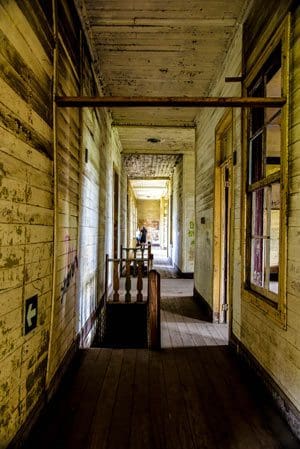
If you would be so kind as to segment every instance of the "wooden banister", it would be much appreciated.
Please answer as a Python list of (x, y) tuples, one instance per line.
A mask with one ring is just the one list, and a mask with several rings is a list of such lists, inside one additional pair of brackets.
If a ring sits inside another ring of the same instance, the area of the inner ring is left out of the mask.
[(148, 316), (149, 340), (148, 344), (150, 349), (161, 349), (161, 340), (160, 317), (160, 274), (156, 270), (152, 270), (149, 272), (148, 285)]
[(143, 295), (142, 291), (143, 287), (143, 263), (142, 261), (138, 261), (137, 274), (137, 302), (142, 302), (143, 300)]

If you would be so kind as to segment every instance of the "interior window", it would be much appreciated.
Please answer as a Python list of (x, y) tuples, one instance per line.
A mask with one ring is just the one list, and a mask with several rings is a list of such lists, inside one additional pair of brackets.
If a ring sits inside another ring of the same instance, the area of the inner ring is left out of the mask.
[[(281, 116), (281, 108), (253, 108), (250, 113), (249, 118), (248, 161), (248, 199), (249, 205), (248, 209), (251, 215), (251, 230), (248, 243), (250, 258), (250, 266), (248, 272), (248, 284), (250, 288), (276, 305), (278, 301), (279, 284), (280, 220), (280, 187), (281, 165)], [(280, 44), (270, 56), (253, 82), (248, 89), (248, 95), (266, 97), (278, 97), (282, 95), (281, 47)]]

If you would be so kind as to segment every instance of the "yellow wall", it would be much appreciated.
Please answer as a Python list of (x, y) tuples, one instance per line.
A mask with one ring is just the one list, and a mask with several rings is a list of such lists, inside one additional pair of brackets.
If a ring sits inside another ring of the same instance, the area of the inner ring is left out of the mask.
[[(34, 410), (45, 399), (45, 391), (51, 392), (63, 363), (76, 347), (79, 336), (84, 347), (90, 343), (95, 329), (88, 324), (104, 292), (104, 268), (105, 252), (112, 252), (112, 179), (113, 167), (120, 172), (120, 144), (117, 133), (112, 131), (107, 111), (67, 109), (53, 110), (52, 91), (53, 76), (57, 94), (76, 95), (80, 93), (91, 95), (98, 90), (92, 73), (89, 53), (85, 44), (82, 54), (79, 45), (79, 23), (74, 13), (69, 10), (68, 2), (58, 2), (60, 20), (58, 51), (53, 59), (54, 41), (52, 24), (51, 1), (43, 11), (39, 1), (31, 2), (2, 2), (0, 8), (1, 62), (5, 70), (1, 70), (0, 81), (1, 106), (0, 112), (0, 328), (0, 447), (5, 447)], [(38, 316), (37, 327), (24, 336), (25, 300), (38, 294)], [(84, 154), (87, 148), (88, 154), (87, 161)]]
[[(288, 239), (287, 258), (287, 326), (285, 330), (262, 310), (247, 300), (242, 294), (241, 261), (241, 115), (238, 109), (233, 110), (233, 148), (237, 150), (237, 163), (233, 168), (233, 193), (232, 254), (233, 252), (231, 279), (232, 285), (232, 330), (235, 337), (239, 339), (271, 377), (296, 408), (300, 411), (300, 286), (299, 282), (300, 268), (300, 216), (299, 212), (300, 198), (300, 163), (299, 152), (300, 130), (300, 73), (299, 69), (300, 51), (300, 7), (298, 7), (292, 18), (292, 38), (290, 55), (291, 59), (290, 92), (289, 159)], [(213, 280), (214, 270), (212, 259), (214, 243), (213, 236), (213, 208), (214, 188), (213, 184), (214, 166), (215, 129), (224, 112), (223, 110), (204, 110), (197, 118), (196, 143), (196, 252), (195, 287), (213, 309)], [(241, 72), (241, 48), (242, 36), (239, 30), (228, 54), (223, 70), (210, 94), (214, 96), (239, 96), (241, 93), (240, 84), (224, 84), (225, 76), (239, 76)], [(280, 24), (274, 20), (268, 22), (268, 30), (271, 36)], [(260, 36), (259, 41), (262, 48), (270, 36)], [(274, 19), (278, 16), (274, 10)]]
[(138, 226), (140, 230), (144, 225), (147, 230), (147, 240), (154, 244), (159, 242), (160, 213), (160, 200), (137, 200), (137, 216)]

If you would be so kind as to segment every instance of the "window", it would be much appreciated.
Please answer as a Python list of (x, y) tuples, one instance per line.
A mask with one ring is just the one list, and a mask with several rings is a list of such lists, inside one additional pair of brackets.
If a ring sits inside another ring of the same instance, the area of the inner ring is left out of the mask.
[[(278, 303), (279, 264), (280, 214), (281, 142), (281, 108), (253, 108), (249, 115), (248, 166), (248, 200), (250, 204), (251, 216), (250, 253), (250, 269), (249, 278), (250, 288), (260, 293), (274, 303)], [(248, 88), (248, 95), (262, 97), (282, 97), (281, 45), (279, 45), (268, 59), (256, 78)]]
[[(287, 179), (287, 105), (282, 108), (252, 108), (247, 115), (247, 166), (245, 173), (247, 177), (246, 190), (246, 220), (245, 291), (250, 299), (267, 311), (272, 309), (280, 315), (285, 314), (285, 298), (286, 234), (285, 223), (286, 207), (285, 203)], [(282, 26), (281, 36), (278, 29), (277, 36), (267, 54), (259, 57), (258, 62), (252, 70), (246, 81), (247, 97), (287, 97), (287, 70), (288, 66), (286, 44), (288, 40), (285, 33), (286, 27)]]

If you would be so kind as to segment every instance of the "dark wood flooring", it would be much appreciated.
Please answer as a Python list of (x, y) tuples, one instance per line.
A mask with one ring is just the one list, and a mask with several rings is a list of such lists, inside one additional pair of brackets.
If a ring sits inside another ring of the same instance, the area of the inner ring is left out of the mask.
[(78, 362), (61, 387), (58, 395), (51, 403), (27, 442), (26, 449), (211, 449), (299, 449), (300, 445), (276, 411), (261, 386), (224, 343), (226, 339), (226, 329), (203, 321), (192, 298), (162, 299), (162, 335), (164, 348), (158, 352), (141, 349), (121, 349), (95, 348), (82, 350)]

